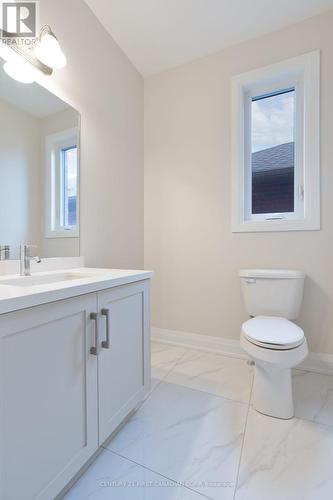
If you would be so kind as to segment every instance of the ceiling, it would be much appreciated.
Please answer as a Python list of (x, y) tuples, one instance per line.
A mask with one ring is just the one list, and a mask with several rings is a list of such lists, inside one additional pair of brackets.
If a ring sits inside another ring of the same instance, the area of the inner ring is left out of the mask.
[(100, 21), (136, 67), (145, 76), (150, 75), (217, 51), (228, 46), (268, 33), (324, 12), (333, 8), (333, 0), (85, 0)]

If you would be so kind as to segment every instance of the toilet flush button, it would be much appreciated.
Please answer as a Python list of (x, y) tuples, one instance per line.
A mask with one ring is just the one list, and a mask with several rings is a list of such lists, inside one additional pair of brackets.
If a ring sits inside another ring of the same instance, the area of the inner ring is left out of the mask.
[(248, 284), (254, 284), (256, 283), (256, 279), (254, 278), (248, 278), (244, 281)]

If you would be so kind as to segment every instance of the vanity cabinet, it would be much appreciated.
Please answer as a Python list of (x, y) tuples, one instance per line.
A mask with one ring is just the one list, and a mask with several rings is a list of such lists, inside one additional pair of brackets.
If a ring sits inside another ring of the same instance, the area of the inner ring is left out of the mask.
[(145, 334), (149, 329), (149, 301), (148, 288), (139, 283), (103, 291), (98, 294), (98, 309), (100, 313), (101, 350), (98, 357), (98, 369), (99, 389), (98, 394), (99, 416), (99, 445), (104, 442), (142, 398), (150, 381), (150, 343), (145, 341)]
[(0, 315), (0, 500), (49, 500), (54, 499), (143, 397), (148, 389), (150, 378), (149, 313), (149, 279), (31, 308)]

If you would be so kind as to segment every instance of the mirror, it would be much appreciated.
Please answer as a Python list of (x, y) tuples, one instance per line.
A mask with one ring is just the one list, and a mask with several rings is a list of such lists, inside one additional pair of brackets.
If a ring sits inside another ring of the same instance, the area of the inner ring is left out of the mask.
[(0, 260), (19, 258), (20, 245), (26, 243), (36, 245), (36, 253), (42, 257), (71, 257), (80, 255), (79, 232), (79, 113), (66, 103), (38, 84), (22, 84), (10, 78), (4, 71), (0, 63), (0, 114), (1, 120), (0, 143)]

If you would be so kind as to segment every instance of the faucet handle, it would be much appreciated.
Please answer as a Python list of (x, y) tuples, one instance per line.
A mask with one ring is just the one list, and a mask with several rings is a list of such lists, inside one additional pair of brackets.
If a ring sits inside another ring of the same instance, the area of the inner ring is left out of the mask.
[(30, 274), (30, 261), (34, 260), (37, 263), (41, 263), (41, 261), (40, 257), (36, 256), (31, 256), (30, 253), (30, 249), (33, 248), (37, 248), (37, 246), (36, 245), (28, 244), (22, 244), (20, 248), (20, 272), (22, 276), (29, 276)]
[(30, 250), (30, 249), (37, 248), (38, 248), (37, 245), (31, 244), (22, 244), (21, 246), (21, 250), (26, 251), (26, 252)]
[(31, 257), (30, 252), (31, 249), (38, 248), (37, 245), (31, 244), (22, 244), (20, 247), (21, 260), (24, 259), (30, 258)]

